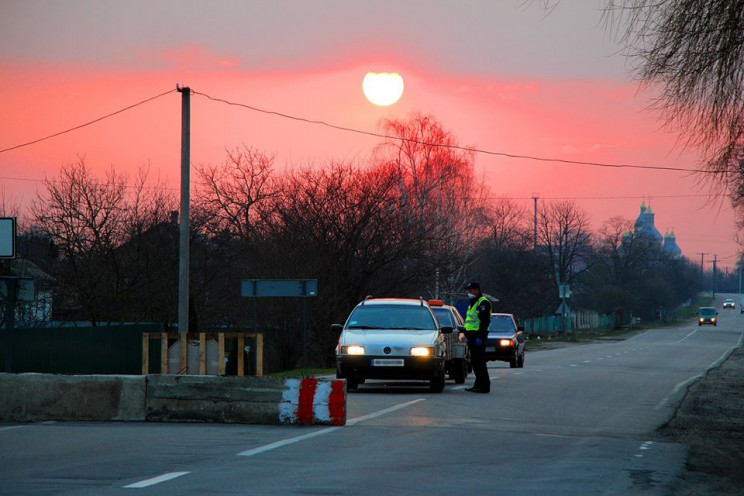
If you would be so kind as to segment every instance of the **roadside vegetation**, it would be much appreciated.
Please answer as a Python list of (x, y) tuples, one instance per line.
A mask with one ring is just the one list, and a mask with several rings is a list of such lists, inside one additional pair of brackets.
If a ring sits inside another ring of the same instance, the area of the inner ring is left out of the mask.
[[(273, 157), (247, 146), (227, 152), (223, 163), (195, 165), (191, 215), (190, 331), (262, 331), (264, 338), (264, 372), (292, 371), (301, 361), (306, 328), (308, 367), (331, 368), (337, 336), (330, 329), (331, 323), (343, 323), (352, 307), (367, 295), (442, 299), (452, 304), (463, 297), (462, 284), (475, 279), (496, 299), (494, 311), (514, 313), (520, 321), (554, 315), (560, 303), (559, 285), (571, 287), (570, 309), (611, 316), (611, 329), (620, 332), (638, 318), (645, 324), (664, 319), (695, 297), (701, 287), (701, 274), (696, 264), (663, 251), (659, 243), (636, 234), (632, 220), (617, 217), (605, 221), (599, 230), (591, 230), (588, 214), (570, 201), (540, 201), (535, 211), (507, 198), (495, 198), (474, 172), (474, 154), (430, 115), (412, 114), (407, 119), (382, 122), (387, 136), (362, 164), (332, 161), (277, 170)], [(178, 280), (178, 203), (173, 192), (150, 180), (145, 169), (134, 179), (111, 170), (103, 177), (94, 177), (82, 158), (61, 168), (58, 176), (46, 179), (28, 211), (3, 213), (20, 217), (19, 259), (0, 262), (0, 273), (26, 276), (33, 269), (38, 287), (53, 302), (49, 316), (31, 303), (23, 305), (16, 325), (32, 327), (46, 320), (89, 323), (154, 322), (172, 330), (177, 320)], [(239, 295), (241, 279), (318, 279), (318, 295), (311, 298), (244, 298)], [(590, 329), (594, 336), (611, 331)]]

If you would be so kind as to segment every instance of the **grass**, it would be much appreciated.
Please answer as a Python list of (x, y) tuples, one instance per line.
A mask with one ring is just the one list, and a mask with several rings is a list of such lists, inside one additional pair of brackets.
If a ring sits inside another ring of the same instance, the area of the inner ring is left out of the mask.
[(331, 368), (326, 369), (320, 368), (303, 368), (299, 369), (296, 369), (266, 374), (267, 377), (271, 377), (283, 379), (290, 378), (299, 378), (312, 377), (320, 375), (333, 375), (335, 378), (335, 369)]

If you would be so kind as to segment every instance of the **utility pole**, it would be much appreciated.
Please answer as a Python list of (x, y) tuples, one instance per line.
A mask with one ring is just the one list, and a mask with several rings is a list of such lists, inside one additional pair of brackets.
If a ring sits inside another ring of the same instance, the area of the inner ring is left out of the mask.
[(181, 87), (177, 84), (177, 89), (182, 95), (181, 156), (181, 190), (179, 234), (179, 284), (178, 307), (178, 328), (180, 336), (180, 373), (186, 373), (188, 369), (187, 336), (189, 329), (189, 266), (190, 262), (189, 245), (189, 228), (190, 180), (190, 97), (191, 91), (189, 87)]
[(700, 278), (701, 290), (704, 290), (704, 256), (708, 253), (697, 253), (702, 256), (701, 257), (700, 272)]
[(717, 267), (717, 254), (714, 254), (713, 267), (713, 292), (712, 297), (715, 298), (715, 294), (717, 289), (716, 279)]
[(533, 198), (534, 206), (534, 234), (533, 249), (537, 249), (537, 204), (538, 196), (536, 195), (531, 198)]

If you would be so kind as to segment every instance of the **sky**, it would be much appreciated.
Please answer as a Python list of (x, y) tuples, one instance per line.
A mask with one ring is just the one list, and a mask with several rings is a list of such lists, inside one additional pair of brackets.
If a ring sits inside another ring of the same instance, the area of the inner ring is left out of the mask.
[[(0, 192), (7, 200), (25, 206), (40, 192), (43, 179), (56, 177), (61, 166), (82, 160), (102, 176), (111, 166), (133, 177), (139, 167), (148, 167), (150, 177), (178, 190), (180, 178), (181, 94), (175, 91), (177, 85), (191, 87), (191, 163), (201, 166), (224, 163), (227, 151), (249, 146), (274, 157), (277, 167), (322, 166), (333, 161), (365, 162), (381, 138), (275, 115), (282, 114), (372, 133), (379, 132), (381, 119), (409, 117), (413, 111), (433, 116), (462, 145), (488, 152), (475, 154), (476, 174), (484, 180), (494, 198), (509, 198), (532, 210), (534, 201), (573, 200), (587, 212), (595, 230), (613, 216), (636, 220), (642, 201), (653, 208), (659, 232), (673, 231), (684, 255), (709, 269), (715, 256), (719, 270), (733, 268), (738, 258), (733, 214), (726, 200), (710, 196), (710, 187), (695, 175), (679, 171), (569, 164), (563, 161), (699, 169), (697, 151), (680, 148), (677, 135), (665, 130), (660, 115), (651, 109), (653, 89), (641, 89), (615, 39), (602, 22), (603, 0), (559, 0), (549, 13), (540, 8), (544, 0), (231, 0), (127, 0), (0, 0)], [(362, 94), (362, 78), (368, 72), (400, 72), (406, 84), (402, 99), (388, 107), (373, 106)], [(27, 146), (18, 146), (88, 123), (131, 106), (126, 110), (86, 126)], [(508, 155), (555, 159), (562, 161), (515, 158)]]

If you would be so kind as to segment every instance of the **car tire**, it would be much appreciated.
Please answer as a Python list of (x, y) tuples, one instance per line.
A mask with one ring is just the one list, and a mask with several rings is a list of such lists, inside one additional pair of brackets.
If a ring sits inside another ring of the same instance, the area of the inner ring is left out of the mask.
[(350, 391), (355, 391), (357, 390), (359, 385), (359, 381), (355, 379), (350, 379), (346, 378), (347, 386), (347, 392)]
[(524, 353), (523, 353), (519, 355), (517, 361), (517, 367), (519, 368), (523, 368), (524, 366), (525, 357)]
[(517, 368), (518, 364), (518, 357), (516, 351), (515, 351), (513, 356), (509, 361), (510, 368)]
[(467, 374), (467, 370), (468, 366), (464, 359), (454, 359), (451, 366), (452, 370), (450, 375), (456, 384), (461, 384), (465, 383), (466, 378)]
[(440, 393), (444, 390), (445, 384), (445, 375), (444, 364), (443, 364), (439, 371), (435, 376), (430, 379), (429, 383), (430, 391), (434, 393)]

